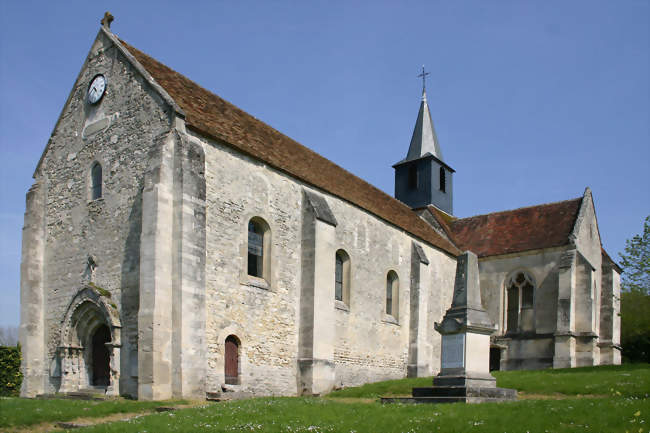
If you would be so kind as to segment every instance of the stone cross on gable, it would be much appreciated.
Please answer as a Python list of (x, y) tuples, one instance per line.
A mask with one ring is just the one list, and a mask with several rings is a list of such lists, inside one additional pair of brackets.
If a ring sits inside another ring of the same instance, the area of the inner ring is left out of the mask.
[(101, 21), (101, 25), (107, 29), (110, 29), (110, 26), (114, 18), (110, 12), (106, 11)]

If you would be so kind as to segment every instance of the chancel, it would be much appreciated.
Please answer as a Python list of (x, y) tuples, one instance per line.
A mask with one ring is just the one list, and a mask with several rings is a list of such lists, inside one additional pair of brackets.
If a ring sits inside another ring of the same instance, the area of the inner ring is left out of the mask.
[[(453, 168), (445, 161), (430, 113), (424, 82), (412, 138), (404, 137), (405, 158), (395, 164), (395, 198), (388, 195), (118, 38), (110, 28), (113, 17), (107, 12), (58, 120), (34, 172), (34, 183), (27, 193), (21, 267), (22, 396), (90, 391), (149, 400), (210, 397), (226, 391), (258, 395), (320, 395), (337, 388), (402, 377), (435, 375), (459, 360), (461, 344), (469, 346), (473, 333), (440, 335), (434, 328), (454, 301), (455, 276), (467, 250), (476, 255), (480, 293), (473, 299), (494, 326), (492, 335), (480, 334), (482, 373), (488, 358), (493, 370), (620, 364), (619, 269), (602, 248), (591, 191), (570, 200), (467, 218), (453, 216)], [(465, 367), (473, 365), (474, 353), (464, 357)]]

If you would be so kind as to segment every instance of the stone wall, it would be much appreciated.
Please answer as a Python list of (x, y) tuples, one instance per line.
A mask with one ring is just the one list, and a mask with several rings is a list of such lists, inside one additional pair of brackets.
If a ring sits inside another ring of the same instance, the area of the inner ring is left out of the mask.
[[(300, 267), (301, 191), (299, 185), (261, 163), (234, 152), (228, 147), (198, 138), (189, 138), (204, 145), (206, 164), (206, 251), (206, 295), (207, 391), (219, 391), (224, 381), (224, 347), (226, 336), (235, 335), (240, 341), (240, 389), (261, 394), (296, 394), (299, 292), (301, 271)], [(271, 235), (271, 256), (269, 282), (248, 277), (246, 265), (248, 221), (253, 217), (260, 217), (268, 224)]]
[[(336, 386), (350, 386), (372, 381), (403, 377), (408, 363), (409, 335), (409, 325), (413, 309), (411, 305), (412, 238), (373, 216), (339, 200), (331, 199), (329, 203), (339, 223), (336, 228), (337, 247), (345, 250), (351, 258), (350, 302), (347, 309), (336, 308), (336, 342), (335, 346)], [(425, 373), (430, 374), (439, 368), (439, 336), (433, 328), (433, 321), (441, 321), (444, 313), (451, 303), (456, 260), (424, 244), (424, 250), (430, 264), (423, 267), (425, 274), (419, 277), (425, 281), (419, 298), (428, 304), (428, 317), (423, 317), (421, 327), (427, 334), (423, 340), (428, 346), (422, 348), (429, 370)], [(395, 271), (399, 278), (399, 311), (389, 317), (385, 312), (386, 280), (389, 269)]]
[[(236, 335), (241, 342), (240, 389), (261, 394), (294, 394), (306, 391), (296, 388), (300, 353), (328, 353), (329, 348), (315, 345), (331, 345), (331, 359), (321, 360), (334, 365), (335, 385), (347, 386), (406, 375), (409, 344), (410, 292), (412, 238), (401, 230), (350, 204), (321, 191), (317, 191), (260, 162), (232, 151), (229, 147), (195, 136), (190, 139), (203, 144), (206, 156), (207, 210), (207, 258), (206, 262), (207, 314), (206, 336), (208, 348), (207, 391), (218, 391), (224, 382), (224, 343), (227, 335)], [(301, 288), (315, 278), (326, 287), (329, 282), (318, 276), (320, 263), (310, 270), (301, 248), (306, 248), (303, 230), (330, 230), (304, 227), (304, 190), (323, 196), (337, 221), (331, 240), (323, 241), (326, 232), (316, 231), (317, 239), (310, 242), (327, 242), (331, 253), (331, 294), (313, 305), (319, 316), (301, 314), (302, 302), (316, 302), (311, 298), (301, 299)], [(433, 321), (439, 321), (451, 300), (456, 259), (424, 244), (428, 261), (428, 283), (425, 288), (428, 316), (423, 321), (428, 333), (426, 339), (429, 374), (439, 367), (439, 338), (433, 329)], [(271, 273), (265, 282), (246, 275), (247, 223), (253, 217), (263, 218), (271, 229)], [(350, 296), (348, 305), (334, 302), (334, 254), (337, 249), (344, 249), (350, 259)], [(300, 320), (312, 320), (314, 328), (307, 332), (319, 333), (324, 320), (334, 320), (334, 341), (312, 341), (309, 349), (299, 349), (302, 329)], [(389, 270), (395, 271), (399, 278), (399, 310), (391, 317), (385, 313), (386, 279)]]

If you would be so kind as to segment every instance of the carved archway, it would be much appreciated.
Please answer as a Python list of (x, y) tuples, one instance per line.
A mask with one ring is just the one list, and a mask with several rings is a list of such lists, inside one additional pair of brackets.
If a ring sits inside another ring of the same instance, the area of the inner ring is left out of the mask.
[[(120, 351), (121, 345), (120, 336), (121, 324), (117, 309), (110, 301), (110, 293), (93, 285), (87, 285), (76, 294), (68, 306), (61, 327), (61, 337), (58, 353), (61, 364), (61, 386), (58, 392), (71, 392), (90, 387), (99, 382), (95, 376), (101, 374), (104, 379), (105, 372), (93, 372), (93, 367), (103, 366), (103, 360), (93, 359), (93, 352), (95, 357), (99, 354), (107, 352), (109, 366), (106, 395), (119, 395), (119, 381)], [(93, 347), (93, 343), (97, 345), (103, 343), (105, 347)], [(98, 333), (106, 334), (98, 340)], [(107, 382), (102, 379), (101, 383)]]

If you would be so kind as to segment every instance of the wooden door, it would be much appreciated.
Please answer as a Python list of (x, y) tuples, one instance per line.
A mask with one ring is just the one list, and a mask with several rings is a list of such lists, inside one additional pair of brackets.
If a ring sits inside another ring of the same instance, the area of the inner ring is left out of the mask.
[(239, 349), (239, 345), (237, 339), (233, 336), (228, 336), (225, 342), (225, 384), (238, 384), (239, 382), (238, 378), (239, 362), (238, 355)]

